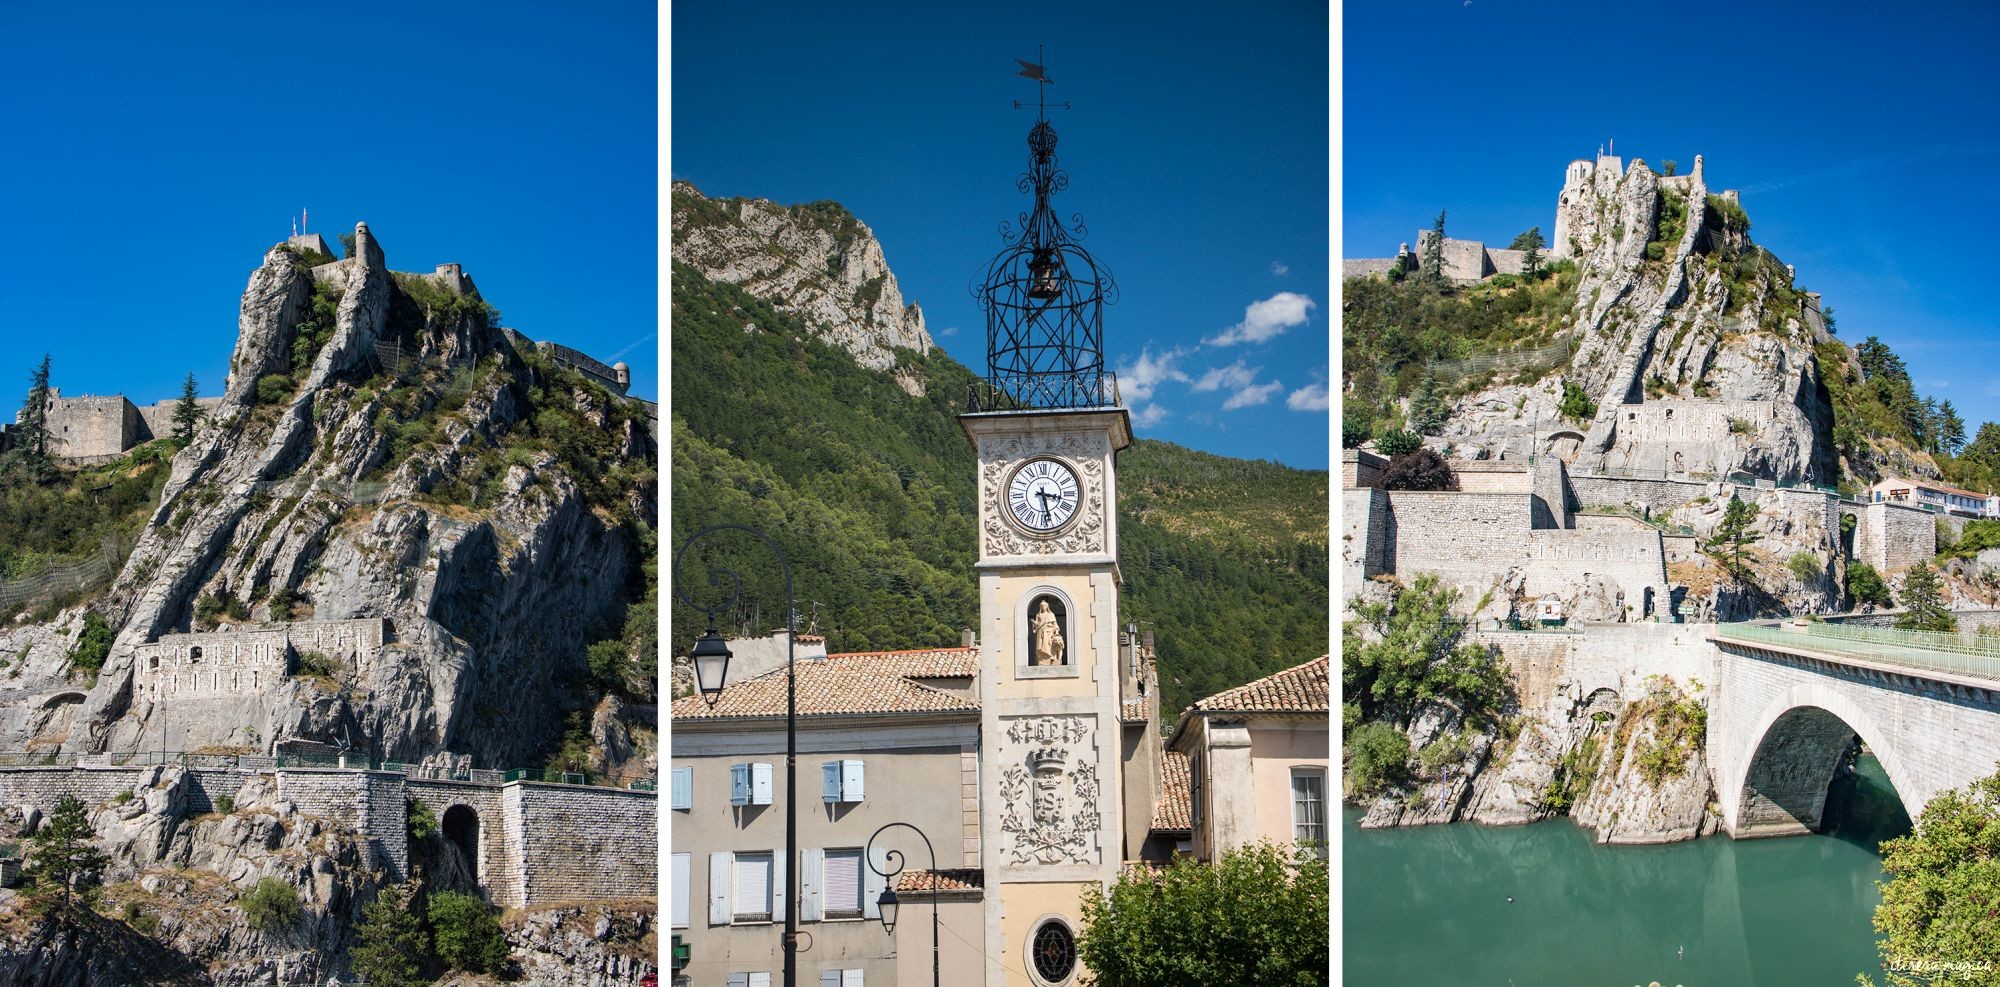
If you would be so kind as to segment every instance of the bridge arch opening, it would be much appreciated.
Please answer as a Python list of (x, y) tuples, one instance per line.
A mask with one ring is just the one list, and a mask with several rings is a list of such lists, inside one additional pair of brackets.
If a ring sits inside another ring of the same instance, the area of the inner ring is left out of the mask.
[(440, 822), (440, 829), (444, 837), (461, 851), (471, 881), (476, 886), (479, 882), (479, 820), (475, 810), (464, 804), (455, 804), (447, 808)]
[[(1818, 705), (1796, 705), (1777, 714), (1758, 738), (1741, 783), (1733, 836), (1740, 839), (1824, 832), (1827, 828), (1829, 791), (1872, 731), (1870, 725), (1853, 723), (1852, 710), (1847, 717)], [(1868, 747), (1881, 761), (1897, 799), (1910, 811), (1887, 753), (1872, 743)]]

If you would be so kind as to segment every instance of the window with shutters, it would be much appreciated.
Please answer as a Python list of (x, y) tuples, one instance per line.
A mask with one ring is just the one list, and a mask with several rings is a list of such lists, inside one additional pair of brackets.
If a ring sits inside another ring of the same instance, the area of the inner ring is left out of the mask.
[(822, 766), (822, 798), (825, 803), (850, 803), (863, 801), (864, 792), (864, 766), (861, 760), (825, 761)]
[(750, 765), (752, 782), (750, 803), (757, 805), (771, 805), (773, 800), (773, 766), (768, 763), (755, 763)]
[(691, 853), (673, 853), (671, 860), (672, 879), (671, 926), (677, 929), (688, 928), (690, 923)]
[(1292, 787), (1294, 814), (1295, 838), (1300, 844), (1313, 847), (1320, 859), (1327, 859), (1327, 837), (1324, 804), (1325, 770), (1317, 768), (1295, 768), (1292, 773)]
[(731, 805), (738, 806), (750, 804), (751, 788), (751, 764), (733, 764), (731, 768)]
[(836, 969), (821, 971), (819, 983), (820, 987), (865, 987), (862, 969)]
[(767, 971), (764, 972), (746, 972), (729, 974), (728, 987), (771, 987), (771, 974)]
[(769, 853), (737, 853), (733, 861), (732, 900), (733, 920), (740, 923), (751, 922), (768, 922), (772, 920), (772, 872), (773, 856)]
[(824, 914), (826, 919), (857, 919), (863, 916), (862, 852), (858, 849), (830, 850), (825, 851), (824, 874)]
[(676, 767), (671, 770), (671, 808), (675, 810), (691, 810), (692, 796), (692, 767)]
[(731, 765), (731, 805), (771, 805), (773, 798), (773, 766), (769, 763), (749, 763)]

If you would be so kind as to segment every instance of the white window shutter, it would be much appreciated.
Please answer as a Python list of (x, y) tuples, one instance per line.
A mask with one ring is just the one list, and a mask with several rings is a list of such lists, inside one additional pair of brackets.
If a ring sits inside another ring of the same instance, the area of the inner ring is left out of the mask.
[(750, 983), (751, 974), (747, 973), (731, 973), (729, 976), (729, 987), (749, 987)]
[(774, 922), (784, 920), (790, 888), (787, 878), (787, 859), (784, 853), (773, 853), (772, 858), (773, 863), (771, 895), (772, 906), (771, 917)]
[(745, 805), (750, 804), (751, 792), (751, 764), (736, 764), (731, 766), (731, 780), (732, 784), (731, 805)]
[(710, 896), (709, 921), (711, 925), (728, 925), (733, 919), (731, 900), (731, 882), (734, 866), (733, 853), (728, 851), (710, 853), (709, 874)]
[(824, 908), (821, 887), (824, 868), (825, 850), (817, 848), (809, 848), (801, 851), (801, 861), (799, 918), (802, 922), (823, 920)]
[(768, 763), (755, 763), (751, 766), (751, 804), (762, 805), (771, 805), (773, 800), (772, 773), (772, 765)]
[(820, 973), (820, 987), (842, 987), (843, 970), (825, 970)]
[(858, 968), (840, 971), (841, 975), (840, 987), (865, 987), (863, 980), (863, 970)]
[(768, 972), (754, 972), (749, 974), (748, 987), (770, 987), (771, 981), (771, 974)]
[(692, 791), (692, 767), (672, 768), (671, 777), (671, 808), (683, 810), (691, 809)]
[(844, 760), (839, 762), (842, 776), (841, 783), (842, 801), (851, 802), (859, 802), (863, 800), (863, 762), (859, 760)]
[(869, 849), (863, 872), (863, 917), (869, 919), (879, 919), (879, 900), (885, 888), (885, 877), (878, 871), (887, 870), (886, 847), (873, 847)]
[(691, 853), (674, 853), (671, 858), (672, 880), (672, 896), (670, 910), (671, 928), (689, 928), (691, 911)]
[(841, 762), (835, 761), (822, 763), (822, 775), (823, 789), (822, 800), (829, 803), (841, 801)]

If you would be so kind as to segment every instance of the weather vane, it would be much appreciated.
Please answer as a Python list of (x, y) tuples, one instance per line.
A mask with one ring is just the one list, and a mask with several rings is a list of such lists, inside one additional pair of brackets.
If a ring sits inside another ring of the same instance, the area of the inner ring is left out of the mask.
[[(1038, 61), (1033, 63), (1017, 58), (1013, 59), (1022, 67), (1017, 75), (1028, 78), (1038, 83), (1037, 90), (1038, 97), (1037, 102), (1038, 116), (1044, 115), (1049, 106), (1045, 98), (1046, 86), (1053, 84), (1053, 80), (1048, 77), (1043, 59), (1042, 46), (1038, 45)], [(1024, 103), (1018, 99), (1013, 101), (1013, 105), (1016, 110), (1023, 108)], [(1070, 104), (1066, 100), (1059, 107), (1066, 110), (1070, 108)]]

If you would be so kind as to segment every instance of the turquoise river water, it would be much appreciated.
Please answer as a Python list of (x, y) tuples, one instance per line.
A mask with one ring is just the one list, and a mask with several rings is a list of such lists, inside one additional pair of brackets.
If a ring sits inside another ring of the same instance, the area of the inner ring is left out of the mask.
[(1511, 828), (1460, 824), (1389, 830), (1360, 830), (1358, 810), (1346, 809), (1343, 821), (1343, 979), (1346, 984), (1409, 987), (1628, 987), (1658, 981), (1668, 987), (1802, 987), (1853, 984), (1863, 970), (1881, 980), (1870, 916), (1881, 897), (1874, 881), (1884, 878), (1877, 843), (1910, 830), (1909, 819), (1874, 758), (1863, 757), (1854, 776), (1836, 782), (1828, 799), (1829, 826), (1822, 835), (1742, 841), (1719, 837), (1654, 847), (1600, 846), (1567, 819)]

